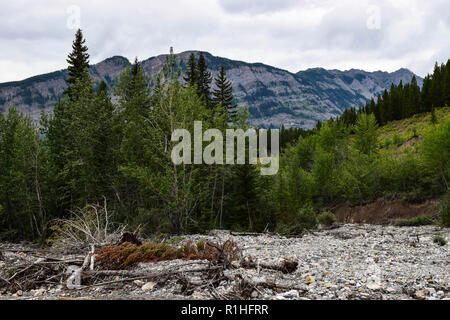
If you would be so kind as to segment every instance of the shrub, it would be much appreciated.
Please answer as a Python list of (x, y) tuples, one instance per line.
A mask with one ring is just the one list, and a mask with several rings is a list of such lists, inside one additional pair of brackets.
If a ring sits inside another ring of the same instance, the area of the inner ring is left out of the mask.
[(441, 201), (439, 205), (439, 222), (441, 226), (446, 227), (450, 227), (450, 193), (448, 193)]
[(316, 215), (313, 207), (309, 203), (298, 210), (293, 222), (292, 220), (290, 224), (284, 224), (279, 227), (277, 231), (281, 234), (290, 235), (300, 235), (306, 230), (311, 229), (315, 229), (318, 223)]
[(429, 215), (422, 215), (424, 216), (420, 216), (409, 219), (404, 219), (397, 221), (395, 225), (400, 226), (418, 226), (429, 225), (433, 224), (433, 220), (431, 216)]
[(83, 249), (91, 245), (102, 246), (115, 243), (119, 240), (126, 226), (113, 227), (112, 221), (112, 214), (107, 209), (106, 200), (103, 206), (97, 205), (88, 205), (82, 209), (72, 212), (70, 219), (56, 219), (50, 229), (53, 233), (48, 241), (55, 247), (59, 247), (67, 249)]
[(423, 137), (423, 141), (419, 149), (420, 154), (423, 160), (426, 169), (430, 170), (435, 176), (440, 183), (443, 190), (448, 190), (450, 177), (450, 120), (437, 126), (431, 128)]
[(403, 144), (404, 140), (397, 132), (393, 135), (392, 140), (392, 144), (397, 147)]
[(329, 211), (325, 211), (317, 216), (318, 222), (323, 225), (326, 226), (331, 226), (337, 220), (335, 214)]
[(443, 246), (447, 244), (447, 242), (444, 237), (440, 236), (441, 235), (437, 235), (433, 237), (433, 242), (439, 244), (437, 245)]

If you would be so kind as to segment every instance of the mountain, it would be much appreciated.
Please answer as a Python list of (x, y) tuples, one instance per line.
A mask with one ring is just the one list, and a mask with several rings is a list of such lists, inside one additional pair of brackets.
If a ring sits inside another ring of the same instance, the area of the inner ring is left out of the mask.
[[(317, 120), (325, 120), (339, 115), (346, 109), (352, 106), (361, 106), (385, 89), (389, 89), (392, 83), (397, 84), (401, 81), (405, 83), (410, 81), (414, 75), (409, 69), (400, 69), (391, 73), (379, 71), (371, 72), (354, 69), (343, 71), (314, 68), (294, 73), (260, 63), (248, 63), (214, 56), (207, 52), (203, 52), (209, 68), (213, 76), (217, 74), (220, 67), (224, 65), (228, 77), (232, 82), (236, 103), (240, 106), (247, 105), (250, 113), (250, 121), (254, 124), (266, 126), (300, 126), (306, 128), (314, 126)], [(31, 115), (33, 119), (38, 120), (41, 110), (50, 111), (66, 87), (67, 69), (29, 78), (21, 81), (0, 83), (0, 111), (4, 111), (13, 106)], [(96, 83), (104, 80), (111, 87), (115, 80), (130, 63), (125, 57), (115, 56), (91, 66), (90, 72)], [(166, 55), (159, 55), (142, 61), (143, 69), (150, 77), (160, 72), (166, 61)], [(183, 70), (190, 54), (199, 55), (200, 51), (185, 51), (177, 55), (177, 62)], [(417, 76), (418, 85), (422, 85), (423, 79)]]

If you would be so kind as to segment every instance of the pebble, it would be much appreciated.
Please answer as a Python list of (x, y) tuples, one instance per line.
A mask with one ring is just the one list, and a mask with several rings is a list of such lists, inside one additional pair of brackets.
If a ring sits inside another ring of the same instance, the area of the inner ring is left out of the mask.
[[(256, 284), (263, 282), (274, 283), (281, 286), (300, 289), (281, 293), (258, 288), (261, 292), (253, 292), (251, 298), (258, 299), (387, 299), (393, 300), (410, 299), (431, 299), (450, 300), (449, 288), (450, 276), (448, 246), (439, 247), (431, 241), (436, 234), (450, 239), (450, 229), (444, 229), (436, 226), (402, 227), (389, 226), (344, 224), (335, 229), (319, 231), (296, 238), (266, 235), (256, 236), (236, 236), (224, 231), (217, 231), (214, 236), (204, 235), (185, 235), (185, 240), (223, 242), (232, 238), (242, 250), (242, 256), (246, 257), (250, 256), (261, 264), (278, 265), (286, 259), (292, 259), (298, 262), (298, 267), (295, 272), (288, 274), (262, 268), (258, 270), (241, 268), (237, 261), (232, 262), (232, 268), (224, 271), (224, 276), (230, 281), (223, 281), (218, 289), (224, 295), (231, 293), (244, 279)], [(180, 285), (175, 281), (169, 281), (161, 287), (154, 282), (135, 280), (131, 286), (124, 284), (111, 291), (65, 290), (48, 288), (41, 296), (66, 296), (70, 297), (93, 296), (120, 295), (131, 299), (144, 293), (156, 298), (175, 297), (179, 299), (207, 299), (212, 297), (205, 288), (196, 288), (191, 296), (181, 296)], [(197, 268), (192, 261), (173, 260), (154, 263), (142, 263), (136, 266), (136, 271), (141, 272), (158, 273), (170, 268), (181, 272)], [(201, 280), (199, 274), (187, 273), (188, 280), (195, 282)], [(415, 247), (410, 246), (411, 239), (415, 239), (420, 234), (420, 243)], [(34, 293), (16, 292), (14, 296), (33, 297)], [(18, 255), (14, 254), (5, 254), (6, 258)], [(204, 268), (203, 263), (198, 268)], [(7, 296), (12, 293), (2, 293)]]
[(315, 277), (313, 276), (308, 276), (305, 281), (306, 284), (311, 284), (315, 282)]
[(144, 284), (141, 289), (143, 290), (141, 291), (149, 291), (153, 289), (156, 284), (155, 282), (148, 282)]

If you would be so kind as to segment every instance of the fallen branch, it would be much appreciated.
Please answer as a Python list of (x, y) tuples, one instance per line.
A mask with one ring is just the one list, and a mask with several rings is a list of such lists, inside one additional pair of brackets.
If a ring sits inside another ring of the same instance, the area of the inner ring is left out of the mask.
[(285, 274), (290, 273), (292, 273), (297, 270), (298, 264), (298, 262), (293, 260), (288, 259), (283, 261), (280, 265), (273, 265), (262, 263), (255, 263), (250, 256), (249, 259), (241, 262), (241, 267), (249, 269), (256, 269), (260, 268), (278, 271), (280, 271)]

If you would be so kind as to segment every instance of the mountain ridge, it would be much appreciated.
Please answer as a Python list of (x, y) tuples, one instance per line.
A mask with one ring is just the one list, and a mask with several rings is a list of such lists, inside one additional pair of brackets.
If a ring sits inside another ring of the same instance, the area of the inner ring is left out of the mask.
[[(318, 120), (323, 120), (340, 115), (346, 108), (362, 106), (373, 97), (390, 87), (391, 83), (408, 82), (416, 75), (418, 85), (422, 85), (423, 79), (406, 68), (401, 68), (393, 72), (380, 71), (368, 72), (357, 68), (343, 71), (335, 69), (328, 70), (320, 67), (306, 69), (295, 73), (258, 62), (252, 63), (215, 56), (205, 51), (190, 50), (176, 54), (176, 63), (184, 70), (186, 61), (192, 52), (198, 57), (201, 51), (204, 55), (209, 69), (214, 77), (222, 65), (226, 68), (228, 78), (232, 81), (235, 101), (239, 106), (247, 105), (250, 113), (250, 122), (256, 125), (277, 127), (283, 124), (287, 127), (294, 126), (308, 128), (313, 127)], [(53, 72), (38, 75), (19, 81), (0, 83), (0, 111), (4, 111), (13, 106), (28, 114), (37, 121), (42, 109), (49, 113), (66, 87), (67, 68)], [(113, 56), (90, 66), (90, 73), (96, 83), (104, 80), (110, 88), (116, 79), (131, 62), (124, 56)], [(161, 54), (141, 61), (142, 67), (147, 75), (152, 76), (161, 71), (166, 61), (167, 54)]]

